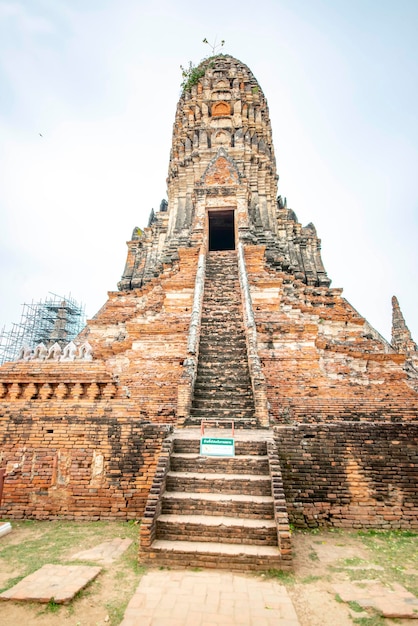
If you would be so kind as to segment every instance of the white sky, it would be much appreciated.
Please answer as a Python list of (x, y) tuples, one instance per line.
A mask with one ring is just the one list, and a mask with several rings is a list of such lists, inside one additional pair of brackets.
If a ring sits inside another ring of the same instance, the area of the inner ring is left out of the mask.
[(105, 303), (107, 290), (114, 290), (124, 268), (127, 242), (134, 226), (146, 226), (151, 208), (157, 209), (166, 192), (166, 180), (173, 121), (181, 84), (180, 64), (197, 63), (211, 51), (201, 40), (226, 39), (225, 51), (249, 65), (268, 99), (280, 182), (279, 190), (304, 226), (312, 220), (322, 241), (323, 260), (334, 287), (343, 287), (345, 297), (378, 330), (390, 340), (391, 296), (396, 294), (414, 338), (418, 340), (417, 240), (418, 236), (418, 4), (417, 0), (282, 0), (187, 2), (183, 0), (70, 0), (0, 0), (0, 328), (20, 319), (20, 304), (44, 298), (50, 291), (85, 302), (89, 318)]

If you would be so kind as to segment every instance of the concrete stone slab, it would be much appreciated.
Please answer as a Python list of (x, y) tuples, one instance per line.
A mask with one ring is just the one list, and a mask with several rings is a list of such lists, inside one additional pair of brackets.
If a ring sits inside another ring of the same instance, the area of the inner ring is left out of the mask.
[(8, 522), (0, 522), (0, 537), (5, 535), (11, 532), (12, 528), (11, 524)]
[(115, 539), (104, 542), (88, 550), (76, 553), (71, 558), (71, 560), (81, 560), (96, 561), (105, 564), (111, 563), (119, 557), (131, 545), (132, 541), (131, 539), (127, 539), (115, 538)]
[(53, 601), (59, 604), (66, 604), (83, 588), (94, 579), (98, 576), (102, 568), (93, 566), (76, 565), (72, 566), (68, 566), (47, 564), (35, 572), (27, 576), (16, 585), (0, 594), (0, 600), (31, 601), (46, 603)]
[(333, 586), (335, 591), (341, 598), (345, 602), (355, 601), (363, 608), (372, 608), (385, 618), (393, 618), (418, 619), (418, 599), (411, 593), (399, 584), (395, 583), (388, 587), (377, 581), (371, 581), (365, 585), (365, 581), (361, 581), (363, 586), (361, 587), (353, 583), (346, 582)]
[(295, 610), (285, 587), (274, 581), (220, 571), (204, 571), (200, 572), (172, 570), (168, 571), (150, 571), (144, 575), (126, 610), (121, 626), (173, 626), (177, 623), (182, 626), (189, 625), (231, 625), (252, 626), (256, 624), (266, 626), (300, 626)]

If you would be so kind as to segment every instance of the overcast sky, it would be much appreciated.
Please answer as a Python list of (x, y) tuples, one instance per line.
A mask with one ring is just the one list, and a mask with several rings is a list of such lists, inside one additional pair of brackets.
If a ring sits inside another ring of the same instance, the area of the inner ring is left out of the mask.
[(396, 294), (414, 338), (418, 341), (418, 190), (418, 0), (280, 0), (188, 2), (181, 0), (0, 0), (0, 329), (20, 319), (20, 304), (47, 297), (49, 291), (84, 301), (89, 318), (97, 312), (125, 269), (126, 245), (134, 226), (146, 226), (150, 210), (164, 198), (173, 120), (181, 83), (180, 64), (197, 63), (211, 51), (201, 40), (226, 39), (225, 51), (249, 65), (268, 99), (279, 175), (279, 190), (304, 226), (312, 220), (322, 241), (323, 260), (334, 287), (343, 287), (345, 297), (377, 330), (390, 340), (392, 294)]

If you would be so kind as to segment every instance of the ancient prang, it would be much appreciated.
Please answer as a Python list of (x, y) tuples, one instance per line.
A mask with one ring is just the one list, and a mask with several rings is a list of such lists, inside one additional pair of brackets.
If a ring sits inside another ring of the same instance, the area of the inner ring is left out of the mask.
[[(218, 55), (189, 70), (177, 108), (168, 173), (168, 202), (163, 201), (144, 229), (135, 228), (128, 244), (127, 262), (117, 290), (109, 293), (108, 300), (73, 343), (67, 347), (25, 346), (18, 361), (0, 367), (0, 467), (7, 468), (0, 516), (14, 518), (97, 520), (102, 519), (142, 519), (140, 558), (154, 563), (260, 569), (291, 566), (290, 523), (298, 527), (332, 526), (350, 528), (418, 528), (417, 446), (418, 426), (418, 353), (395, 297), (393, 301), (394, 321), (391, 345), (343, 298), (341, 288), (332, 288), (321, 259), (321, 242), (312, 223), (302, 226), (284, 198), (277, 196), (277, 176), (267, 98), (248, 67), (229, 55)], [(235, 456), (207, 456), (199, 453), (202, 420), (211, 438), (225, 440), (235, 428)]]

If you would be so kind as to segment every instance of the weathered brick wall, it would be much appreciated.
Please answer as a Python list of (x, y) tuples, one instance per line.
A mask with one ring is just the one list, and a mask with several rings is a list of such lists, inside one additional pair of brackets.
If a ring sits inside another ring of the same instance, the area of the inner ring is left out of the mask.
[(154, 473), (159, 452), (170, 427), (153, 424), (99, 410), (92, 402), (89, 408), (69, 416), (67, 411), (55, 409), (52, 416), (30, 415), (21, 411), (5, 412), (0, 420), (0, 466), (5, 467), (7, 471), (0, 514), (14, 518), (95, 520), (100, 519), (134, 519), (142, 516)]
[(342, 290), (310, 286), (283, 272), (270, 270), (265, 264), (263, 246), (245, 246), (245, 257), (257, 331), (258, 351), (266, 381), (271, 416), (275, 423), (331, 421), (344, 419), (355, 420), (401, 421), (418, 419), (418, 396), (404, 367), (406, 356), (395, 351), (341, 295)]
[(290, 521), (300, 527), (330, 526), (353, 528), (369, 527), (418, 529), (418, 423), (340, 423), (325, 424), (302, 424), (275, 427), (275, 438), (277, 442)]
[(0, 370), (0, 467), (6, 466), (7, 472), (1, 514), (17, 518), (53, 519), (60, 517), (71, 519), (130, 519), (142, 516), (162, 442), (170, 424), (176, 421), (178, 386), (187, 352), (187, 342), (193, 298), (198, 250), (179, 249), (177, 262), (167, 267), (159, 278), (129, 293), (110, 293), (108, 301), (83, 331), (78, 341), (88, 340), (93, 350), (93, 362), (23, 361), (5, 364)]

